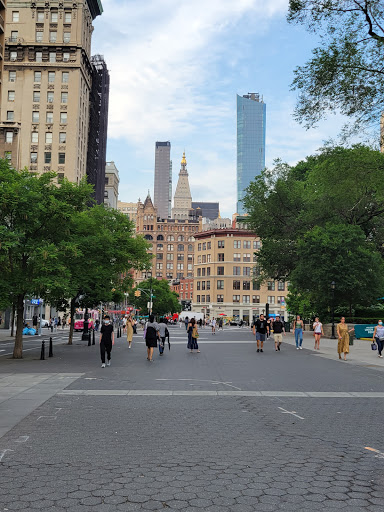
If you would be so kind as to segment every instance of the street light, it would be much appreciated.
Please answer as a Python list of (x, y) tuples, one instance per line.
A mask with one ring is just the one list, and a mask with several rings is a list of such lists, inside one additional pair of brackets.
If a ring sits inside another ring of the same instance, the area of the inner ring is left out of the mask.
[(336, 339), (335, 334), (335, 327), (334, 308), (334, 300), (336, 284), (335, 281), (332, 281), (330, 287), (331, 285), (332, 295), (332, 332), (331, 339)]

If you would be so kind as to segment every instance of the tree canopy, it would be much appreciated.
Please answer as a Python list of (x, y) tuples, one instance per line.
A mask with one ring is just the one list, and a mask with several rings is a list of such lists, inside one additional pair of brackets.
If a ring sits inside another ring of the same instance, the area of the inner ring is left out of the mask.
[(382, 0), (290, 0), (287, 21), (304, 25), (309, 31), (320, 35), (320, 45), (314, 49), (312, 58), (302, 66), (296, 68), (292, 88), (300, 92), (295, 112), (296, 119), (308, 128), (313, 126), (329, 112), (340, 112), (355, 119), (353, 123), (355, 128), (374, 124), (378, 126), (381, 114), (384, 109), (384, 5)]
[[(135, 306), (135, 308), (140, 310), (140, 315), (148, 315), (148, 310), (147, 305), (150, 300), (150, 290), (152, 286), (153, 300), (153, 304), (152, 313), (158, 316), (161, 315), (171, 314), (181, 312), (182, 308), (179, 302), (177, 293), (170, 289), (168, 281), (164, 279), (160, 280), (154, 279), (148, 279), (143, 281), (130, 292), (129, 299), (131, 304)], [(136, 297), (134, 292), (139, 289), (141, 289), (141, 296)]]

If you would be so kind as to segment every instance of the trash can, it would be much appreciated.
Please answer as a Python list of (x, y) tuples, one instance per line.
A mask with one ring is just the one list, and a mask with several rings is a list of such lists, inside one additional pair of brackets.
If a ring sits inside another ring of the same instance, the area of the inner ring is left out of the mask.
[(290, 322), (285, 322), (285, 332), (290, 332)]
[(353, 333), (349, 333), (349, 345), (352, 346), (354, 345), (354, 333), (352, 332)]

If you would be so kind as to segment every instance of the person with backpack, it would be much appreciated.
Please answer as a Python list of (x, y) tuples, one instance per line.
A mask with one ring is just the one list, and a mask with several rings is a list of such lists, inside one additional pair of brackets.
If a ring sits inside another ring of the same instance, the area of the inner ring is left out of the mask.
[(111, 351), (114, 344), (114, 329), (113, 325), (110, 320), (110, 318), (107, 314), (104, 318), (104, 323), (101, 328), (100, 333), (100, 350), (102, 363), (101, 367), (105, 368), (105, 355), (107, 352), (107, 366), (111, 366)]
[(197, 340), (199, 336), (197, 325), (195, 318), (192, 318), (189, 323), (188, 326), (187, 333), (188, 331), (188, 348), (191, 354), (195, 349), (198, 353), (200, 352)]
[(157, 341), (159, 337), (159, 326), (155, 320), (154, 316), (155, 315), (151, 314), (145, 328), (145, 338), (147, 349), (147, 360), (153, 363), (153, 354), (154, 350), (157, 346)]

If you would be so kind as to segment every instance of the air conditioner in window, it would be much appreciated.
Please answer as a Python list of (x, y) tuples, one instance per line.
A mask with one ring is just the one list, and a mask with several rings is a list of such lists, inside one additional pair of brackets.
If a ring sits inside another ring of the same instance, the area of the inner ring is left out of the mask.
[(17, 57), (10, 57), (10, 61), (14, 62), (15, 61), (17, 60)]
[(70, 58), (69, 60), (69, 57), (63, 57), (63, 62), (69, 62)]
[(53, 98), (48, 98), (47, 102), (48, 100), (48, 103), (53, 103)]
[(9, 80), (10, 82), (14, 82), (17, 80), (14, 78), (10, 78)]

